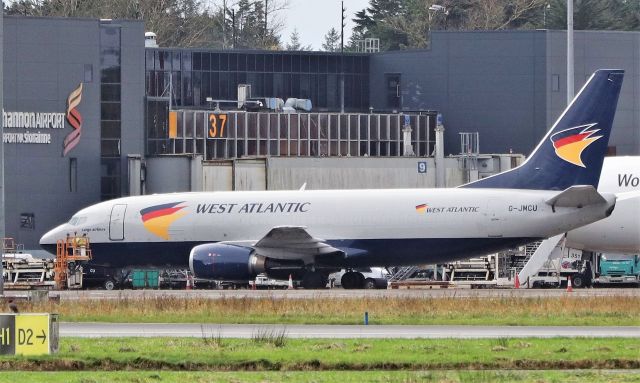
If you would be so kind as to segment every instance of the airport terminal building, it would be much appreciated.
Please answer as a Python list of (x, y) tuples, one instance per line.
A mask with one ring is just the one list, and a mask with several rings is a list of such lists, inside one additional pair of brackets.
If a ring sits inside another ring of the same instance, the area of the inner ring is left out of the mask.
[[(522, 160), (517, 154), (476, 156), (474, 167), (458, 157), (447, 158), (444, 184), (436, 179), (433, 157), (437, 111), (444, 116), (444, 153), (458, 155), (462, 152), (460, 133), (478, 133), (481, 153), (528, 153), (566, 106), (565, 32), (547, 30), (480, 32), (433, 31), (430, 50), (387, 52), (378, 54), (215, 50), (166, 47), (145, 48), (145, 25), (140, 21), (45, 18), (5, 16), (3, 32), (3, 65), (6, 234), (29, 248), (36, 248), (40, 235), (85, 206), (107, 199), (146, 193), (194, 190), (255, 190), (295, 188), (306, 182), (309, 188), (408, 187), (452, 186), (510, 168)], [(627, 70), (615, 121), (609, 152), (619, 155), (640, 155), (640, 32), (580, 31), (576, 33), (576, 90), (580, 88), (591, 72), (602, 67), (617, 67)], [(274, 110), (238, 111), (238, 88), (249, 84), (252, 98), (310, 99), (314, 107), (310, 112), (282, 113)]]

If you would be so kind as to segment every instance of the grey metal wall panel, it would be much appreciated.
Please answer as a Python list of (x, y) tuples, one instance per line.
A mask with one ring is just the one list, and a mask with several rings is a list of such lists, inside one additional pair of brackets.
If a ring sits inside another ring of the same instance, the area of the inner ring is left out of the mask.
[[(370, 60), (371, 105), (376, 109), (384, 109), (386, 102), (385, 73), (401, 73), (402, 105), (404, 109), (428, 109), (442, 111), (445, 122), (445, 149), (447, 153), (459, 153), (458, 132), (480, 131), (480, 151), (496, 153), (514, 151), (528, 154), (566, 107), (566, 31), (433, 31), (432, 36), (432, 50), (388, 52), (373, 55)], [(622, 68), (626, 71), (611, 142), (619, 154), (640, 154), (640, 104), (637, 99), (640, 92), (640, 33), (609, 31), (575, 31), (575, 90), (579, 90), (594, 70), (601, 68)], [(554, 89), (554, 76), (557, 76), (558, 89)]]
[[(39, 239), (44, 232), (65, 221), (77, 210), (100, 201), (100, 87), (99, 20), (87, 19), (40, 18), (6, 16), (4, 20), (4, 110), (8, 112), (29, 112), (66, 113), (68, 94), (83, 82), (82, 100), (77, 108), (83, 118), (81, 141), (66, 157), (62, 156), (63, 140), (73, 129), (64, 119), (64, 129), (27, 129), (31, 132), (51, 133), (51, 144), (5, 144), (6, 222), (6, 235), (14, 237), (28, 248), (37, 248)], [(131, 134), (142, 136), (143, 120), (142, 98), (144, 94), (143, 71), (139, 69), (144, 63), (143, 33), (143, 22), (124, 22), (122, 34), (139, 46), (139, 52), (123, 50), (123, 132), (123, 137)], [(70, 175), (70, 158), (77, 159), (77, 189), (71, 192)], [(20, 220), (23, 213), (35, 215), (34, 228), (22, 228)], [(143, 153), (142, 138), (138, 138), (136, 144), (124, 149), (137, 153)], [(85, 78), (85, 66), (92, 67), (93, 78)], [(26, 129), (8, 128), (4, 133), (17, 133)], [(133, 77), (138, 86), (130, 85)], [(126, 170), (122, 176), (126, 183)], [(138, 96), (126, 96), (138, 92)]]
[(384, 108), (386, 93), (383, 77), (384, 73), (393, 72), (401, 73), (402, 105), (404, 110), (419, 109), (437, 110), (444, 114), (445, 128), (445, 152), (451, 154), (460, 152), (458, 132), (480, 132), (480, 148), (482, 152), (506, 152), (511, 149), (520, 152), (528, 152), (535, 144), (535, 138), (545, 128), (536, 128), (545, 118), (546, 103), (545, 94), (535, 85), (545, 73), (546, 62), (540, 59), (545, 53), (544, 32), (536, 31), (482, 32), (436, 32), (432, 34), (432, 50), (409, 52), (389, 52), (375, 55), (371, 57), (370, 83), (372, 88), (371, 103), (375, 109)]
[[(42, 233), (68, 219), (75, 211), (99, 200), (100, 172), (99, 161), (96, 156), (100, 149), (99, 142), (92, 138), (99, 137), (99, 84), (94, 81), (84, 85), (81, 104), (77, 107), (83, 118), (82, 135), (79, 145), (69, 153), (67, 157), (62, 157), (62, 142), (72, 129), (65, 121), (65, 129), (28, 129), (32, 132), (51, 133), (51, 144), (5, 144), (6, 218), (7, 222), (6, 233), (28, 248), (35, 248)], [(84, 80), (84, 64), (99, 65), (97, 38), (97, 21), (86, 21), (61, 19), (5, 17), (5, 34), (4, 73), (5, 111), (66, 113), (67, 96)], [(74, 45), (63, 57), (59, 52), (67, 43), (61, 31), (72, 25), (81, 44)], [(77, 170), (78, 186), (76, 191), (70, 191), (70, 157), (77, 158)], [(32, 229), (21, 227), (20, 218), (23, 213), (35, 215), (35, 225)], [(4, 131), (17, 133), (21, 130), (13, 128)]]
[(121, 58), (122, 62), (121, 71), (122, 80), (121, 95), (121, 149), (123, 174), (121, 188), (123, 195), (127, 194), (129, 187), (124, 180), (128, 179), (126, 161), (126, 154), (145, 154), (144, 129), (144, 89), (145, 83), (144, 54), (144, 40), (138, 37), (144, 35), (144, 23), (134, 22), (118, 21), (121, 26)]
[[(625, 78), (621, 92), (609, 146), (615, 146), (618, 155), (640, 155), (640, 103), (638, 99), (640, 92), (640, 32), (610, 31), (575, 31), (575, 88), (576, 92), (581, 88), (594, 70), (601, 68), (619, 68), (625, 70)], [(550, 101), (547, 113), (548, 125), (552, 124), (562, 112), (566, 104), (566, 31), (548, 31), (549, 51), (549, 61), (548, 76), (559, 75), (560, 79), (560, 89), (556, 92), (549, 88)]]
[(165, 156), (161, 157), (150, 157), (146, 159), (146, 194), (162, 193), (185, 192), (191, 191), (190, 184), (190, 158), (185, 156)]
[[(371, 158), (357, 157), (345, 158), (292, 158), (274, 157), (268, 159), (268, 181), (269, 190), (296, 190), (306, 183), (309, 190), (328, 189), (397, 188), (423, 188), (435, 186), (434, 160), (423, 158)], [(427, 161), (427, 173), (418, 173), (418, 164), (422, 161)]]
[(234, 190), (242, 191), (257, 190), (267, 190), (266, 159), (239, 159), (234, 162)]
[(204, 162), (202, 167), (203, 173), (203, 190), (208, 192), (217, 191), (229, 191), (233, 190), (233, 160), (226, 161)]

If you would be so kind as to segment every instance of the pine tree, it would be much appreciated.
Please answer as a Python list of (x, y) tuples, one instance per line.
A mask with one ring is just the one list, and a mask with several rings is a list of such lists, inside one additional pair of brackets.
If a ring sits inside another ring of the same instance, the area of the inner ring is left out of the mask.
[(333, 27), (324, 35), (324, 41), (322, 45), (322, 50), (329, 52), (335, 52), (340, 50), (340, 41), (341, 37), (337, 30)]
[[(619, 24), (619, 18), (623, 12), (621, 9), (623, 3), (615, 0), (574, 0), (574, 30), (596, 30), (627, 29)], [(547, 29), (553, 29), (566, 30), (567, 26), (567, 5), (566, 0), (552, 0), (548, 9), (546, 19)]]
[(286, 44), (286, 50), (293, 51), (307, 51), (312, 50), (311, 46), (303, 46), (300, 40), (300, 35), (298, 31), (294, 27), (294, 29), (290, 36), (290, 42)]

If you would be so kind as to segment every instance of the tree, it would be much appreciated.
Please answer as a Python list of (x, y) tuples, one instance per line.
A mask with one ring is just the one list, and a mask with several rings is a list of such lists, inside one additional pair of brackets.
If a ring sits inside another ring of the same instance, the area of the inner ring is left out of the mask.
[(341, 37), (337, 30), (333, 27), (324, 35), (324, 41), (322, 44), (322, 50), (329, 52), (335, 52), (340, 50), (340, 43)]
[(307, 51), (312, 50), (311, 46), (303, 46), (300, 41), (300, 35), (296, 28), (294, 29), (290, 36), (290, 42), (286, 44), (286, 50), (293, 51)]
[[(609, 0), (576, 0), (573, 5), (574, 7), (574, 30), (604, 29), (611, 29), (613, 25), (611, 18), (614, 11), (611, 7), (613, 2)], [(547, 12), (546, 20), (547, 28), (563, 30), (567, 28), (567, 5), (566, 0), (551, 0), (549, 9)]]
[(547, 0), (513, 0), (506, 2), (503, 0), (485, 0), (477, 3), (474, 7), (467, 10), (467, 20), (465, 24), (465, 29), (495, 30), (508, 29), (515, 29), (523, 27), (532, 28), (536, 22), (535, 15), (547, 5)]
[[(381, 50), (389, 50), (427, 47), (429, 41), (429, 31), (444, 29), (449, 30), (485, 30), (546, 28), (553, 29), (566, 29), (566, 0), (369, 0), (369, 6), (355, 13), (352, 40), (348, 47), (355, 47), (355, 41), (370, 37), (380, 38)], [(640, 29), (640, 0), (574, 0), (574, 26), (576, 30), (597, 29), (636, 30)], [(440, 9), (434, 9), (433, 5), (439, 5)]]
[(246, 48), (253, 49), (258, 48), (275, 50), (280, 48), (280, 38), (279, 33), (285, 25), (277, 15), (277, 12), (286, 9), (288, 2), (284, 0), (271, 0), (267, 2), (267, 10), (264, 6), (264, 0), (238, 0), (234, 5), (228, 6), (225, 18), (226, 41), (233, 42), (233, 44), (226, 44), (239, 48)]
[(618, 28), (625, 30), (640, 30), (640, 2), (638, 1), (617, 0), (616, 2), (618, 3), (617, 8), (620, 9), (619, 16), (620, 14)]
[[(221, 4), (206, 6), (210, 1), (200, 0), (83, 0), (18, 0), (5, 7), (6, 14), (37, 16), (77, 17), (144, 20), (146, 30), (156, 32), (160, 46), (195, 47), (225, 47), (225, 42), (230, 42), (233, 35), (232, 20), (232, 9), (236, 9), (236, 37), (240, 48), (256, 48), (277, 49), (280, 44), (279, 32), (283, 25), (278, 13), (287, 7), (287, 0), (268, 0), (268, 10), (264, 8), (265, 0), (228, 0), (232, 5), (225, 10)], [(268, 16), (270, 23), (265, 22)]]
[(370, 0), (369, 6), (363, 10), (356, 12), (355, 17), (352, 21), (355, 23), (354, 32), (364, 38), (379, 38), (381, 42), (381, 50), (389, 50), (400, 49), (407, 46), (407, 37), (406, 32), (402, 31), (390, 24), (392, 19), (404, 15), (404, 12), (406, 0)]

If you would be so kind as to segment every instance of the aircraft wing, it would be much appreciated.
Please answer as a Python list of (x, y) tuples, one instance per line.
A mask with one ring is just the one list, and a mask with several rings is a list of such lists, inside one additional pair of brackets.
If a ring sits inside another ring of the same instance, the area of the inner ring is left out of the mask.
[(605, 198), (600, 194), (597, 191), (592, 185), (578, 185), (572, 186), (557, 194), (545, 202), (553, 207), (581, 207), (595, 204), (606, 203)]
[(319, 261), (324, 257), (328, 258), (337, 256), (344, 257), (344, 252), (327, 244), (321, 239), (315, 238), (307, 232), (306, 227), (298, 226), (275, 226), (265, 236), (256, 242), (242, 241), (230, 241), (225, 243), (252, 248), (259, 254), (266, 257), (277, 259), (298, 260), (302, 260), (306, 263), (311, 263)]

